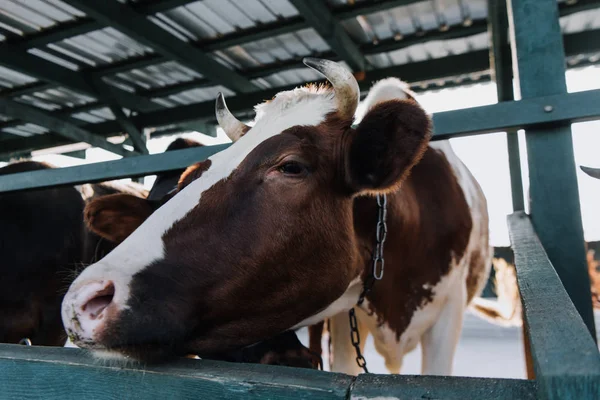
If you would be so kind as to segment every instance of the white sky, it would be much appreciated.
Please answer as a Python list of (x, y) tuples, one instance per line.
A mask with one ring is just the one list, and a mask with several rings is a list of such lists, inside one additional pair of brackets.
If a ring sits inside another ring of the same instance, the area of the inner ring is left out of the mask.
[[(471, 137), (452, 139), (451, 142), (457, 154), (470, 169), (481, 185), (488, 201), (490, 216), (491, 244), (497, 246), (509, 245), (506, 216), (512, 212), (512, 205), (505, 133), (496, 133)], [(483, 83), (468, 87), (448, 89), (420, 94), (418, 99), (427, 111), (431, 113), (497, 103), (495, 83)], [(577, 168), (577, 175), (580, 191), (584, 231), (586, 240), (600, 240), (600, 211), (596, 205), (600, 199), (600, 181), (590, 178)], [(598, 155), (600, 148), (600, 121), (573, 124), (573, 137), (576, 165), (600, 167), (600, 159)], [(600, 88), (600, 66), (567, 71), (567, 82), (569, 93)], [(87, 159), (83, 160), (59, 155), (34, 156), (35, 160), (46, 161), (58, 166), (68, 166), (121, 158), (102, 149), (87, 149)], [(219, 128), (217, 138), (213, 138), (197, 133), (193, 133), (150, 140), (147, 145), (151, 154), (163, 152), (171, 141), (180, 136), (193, 138), (207, 145), (224, 143), (229, 141)], [(524, 136), (520, 131), (521, 164), (523, 172), (524, 192), (527, 193), (527, 169)], [(146, 177), (144, 185), (151, 187), (155, 177)]]

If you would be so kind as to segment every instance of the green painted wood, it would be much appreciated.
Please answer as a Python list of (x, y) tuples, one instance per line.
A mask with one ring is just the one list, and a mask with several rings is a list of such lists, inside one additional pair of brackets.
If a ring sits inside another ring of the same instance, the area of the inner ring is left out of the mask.
[(210, 56), (199, 49), (181, 40), (152, 22), (145, 16), (127, 5), (115, 1), (93, 2), (78, 0), (64, 0), (70, 5), (77, 8), (93, 18), (115, 28), (140, 42), (154, 49), (165, 56), (178, 61), (195, 71), (218, 83), (235, 91), (244, 93), (258, 90), (257, 86), (236, 72), (225, 67)]
[[(509, 42), (508, 35), (508, 18), (506, 4), (506, 0), (488, 0), (489, 34), (492, 40), (490, 51), (490, 61), (496, 86), (498, 101), (502, 102), (514, 100), (513, 80), (510, 48), (505, 45)], [(524, 199), (518, 137), (516, 129), (507, 131), (507, 144), (513, 211), (517, 211), (524, 210)]]
[[(584, 245), (578, 186), (576, 176), (571, 130), (569, 125), (552, 124), (547, 126), (526, 129), (526, 138), (530, 184), (529, 195), (532, 220), (540, 239), (572, 300), (586, 324), (592, 336), (596, 337), (590, 290), (590, 283)], [(567, 93), (565, 73), (565, 53), (558, 18), (558, 8), (555, 0), (508, 0), (508, 9), (515, 75), (523, 99), (535, 98), (541, 96), (563, 96)], [(566, 106), (572, 108), (588, 108), (583, 99)], [(547, 103), (553, 110), (547, 114), (562, 113), (553, 103)], [(598, 109), (599, 101), (595, 100), (593, 106)]]
[(122, 366), (96, 360), (83, 350), (77, 349), (31, 347), (12, 345), (0, 345), (0, 399), (141, 399), (258, 399), (307, 399), (451, 399), (522, 400), (535, 398), (535, 382), (522, 380), (421, 376), (383, 375), (368, 374), (357, 377), (313, 370), (252, 364), (245, 364), (183, 359), (159, 366), (139, 365), (133, 364)]
[(352, 387), (350, 399), (357, 400), (413, 400), (433, 399), (456, 400), (476, 399), (487, 400), (531, 400), (536, 399), (536, 385), (534, 381), (507, 379), (475, 378), (439, 376), (382, 375), (370, 374), (360, 374), (357, 378)]
[(594, 341), (559, 277), (535, 232), (532, 222), (524, 212), (518, 212), (508, 217), (510, 237), (514, 253), (517, 276), (532, 353), (540, 398), (547, 399), (570, 399), (575, 400), (600, 399), (600, 354)]
[(207, 146), (167, 152), (159, 154), (124, 158), (119, 160), (55, 169), (26, 172), (0, 176), (0, 192), (5, 192), (18, 190), (98, 182), (129, 177), (137, 177), (185, 168), (197, 162), (204, 160), (210, 156), (228, 147), (231, 144)]
[(341, 374), (325, 373), (313, 370), (250, 364), (239, 364), (185, 359), (163, 366), (135, 366), (119, 367), (93, 359), (82, 350), (76, 349), (31, 347), (12, 345), (0, 345), (0, 399), (20, 400), (39, 399), (85, 399), (89, 400), (110, 399), (120, 400), (131, 399), (195, 399), (226, 400), (307, 399), (344, 399), (353, 378)]
[(93, 146), (101, 148), (119, 155), (127, 157), (136, 154), (125, 149), (120, 145), (114, 144), (109, 142), (105, 139), (87, 131), (65, 120), (58, 118), (35, 107), (29, 106), (7, 99), (0, 98), (0, 113), (9, 116), (30, 122), (37, 125), (42, 126), (68, 139), (88, 143)]

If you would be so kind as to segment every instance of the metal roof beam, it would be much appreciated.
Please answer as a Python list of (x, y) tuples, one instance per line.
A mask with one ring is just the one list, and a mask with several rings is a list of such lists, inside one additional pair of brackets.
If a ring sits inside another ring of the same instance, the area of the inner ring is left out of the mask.
[[(6, 67), (34, 77), (38, 79), (56, 84), (102, 100), (95, 89), (89, 84), (86, 77), (83, 73), (66, 68), (37, 56), (16, 49), (11, 45), (2, 45), (0, 48), (0, 64)], [(142, 111), (151, 111), (163, 108), (152, 101), (121, 89), (111, 87), (112, 92), (120, 104), (127, 108)]]
[[(488, 70), (489, 68), (488, 50), (481, 50), (473, 52), (447, 57), (440, 59), (407, 64), (366, 72), (364, 79), (359, 82), (361, 90), (367, 91), (373, 82), (391, 76), (399, 76), (409, 82), (420, 82), (440, 78), (440, 72), (449, 77)], [(210, 121), (214, 120), (214, 100), (171, 108), (156, 112), (139, 114), (131, 118), (138, 126), (151, 127), (199, 120)], [(251, 112), (256, 104), (271, 98), (279, 92), (297, 87), (297, 84), (285, 87), (279, 87), (252, 93), (232, 96), (227, 99), (228, 107), (235, 112)], [(119, 130), (119, 125), (113, 121), (109, 121), (98, 124), (87, 125), (88, 129), (98, 133), (114, 132)]]
[(48, 113), (33, 107), (22, 104), (12, 100), (0, 98), (0, 113), (14, 117), (44, 127), (57, 134), (73, 141), (88, 143), (93, 146), (98, 147), (122, 156), (127, 156), (136, 155), (137, 153), (126, 150), (122, 146), (110, 143), (105, 139), (89, 132), (65, 120), (60, 119)]
[(95, 19), (115, 28), (143, 44), (151, 47), (163, 55), (180, 62), (210, 79), (235, 91), (244, 93), (258, 90), (257, 86), (236, 72), (226, 67), (202, 51), (178, 38), (149, 20), (143, 15), (136, 12), (130, 7), (115, 0), (97, 1), (92, 2), (81, 0), (65, 0), (68, 4), (79, 9)]
[(133, 144), (134, 149), (142, 154), (149, 154), (146, 144), (146, 139), (143, 133), (143, 129), (141, 130), (127, 117), (118, 102), (114, 100), (114, 94), (110, 87), (105, 83), (103, 81), (101, 77), (91, 77), (91, 83), (102, 97), (102, 98), (106, 100), (109, 108), (122, 128), (129, 136)]
[(304, 18), (327, 43), (331, 49), (337, 53), (355, 72), (363, 71), (369, 67), (369, 64), (357, 45), (351, 38), (343, 26), (334, 16), (322, 0), (307, 1), (301, 0), (289, 0), (292, 4)]

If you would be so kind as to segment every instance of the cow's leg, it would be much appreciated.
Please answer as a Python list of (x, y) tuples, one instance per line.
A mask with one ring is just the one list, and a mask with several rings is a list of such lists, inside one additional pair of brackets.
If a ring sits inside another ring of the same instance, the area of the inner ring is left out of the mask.
[[(330, 368), (331, 372), (336, 372), (345, 373), (351, 375), (357, 375), (363, 370), (357, 365), (356, 358), (356, 351), (351, 342), (349, 317), (347, 312), (342, 312), (329, 319), (329, 328), (331, 341), (330, 356)], [(369, 332), (357, 312), (358, 329), (360, 336), (360, 343), (361, 353), (364, 353), (364, 346)]]
[(455, 290), (451, 291), (442, 310), (437, 320), (431, 328), (425, 332), (421, 339), (422, 351), (422, 375), (451, 375), (454, 355), (461, 333), (466, 305), (467, 294), (465, 281), (460, 281), (456, 286)]

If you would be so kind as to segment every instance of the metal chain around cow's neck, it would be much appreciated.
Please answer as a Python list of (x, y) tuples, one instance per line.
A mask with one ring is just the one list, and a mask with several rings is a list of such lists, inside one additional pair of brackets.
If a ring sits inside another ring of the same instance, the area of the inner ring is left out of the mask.
[[(366, 296), (371, 290), (373, 285), (376, 280), (381, 280), (383, 276), (385, 264), (383, 252), (384, 252), (384, 245), (387, 234), (387, 226), (386, 222), (387, 214), (387, 195), (377, 195), (378, 214), (378, 218), (376, 230), (376, 241), (372, 259), (373, 263), (371, 273), (367, 275), (357, 302), (358, 307), (362, 306)], [(357, 320), (354, 307), (349, 310), (350, 332), (351, 340), (356, 352), (356, 361), (358, 366), (363, 369), (365, 373), (369, 373), (367, 368), (366, 361), (360, 349), (360, 337)]]

